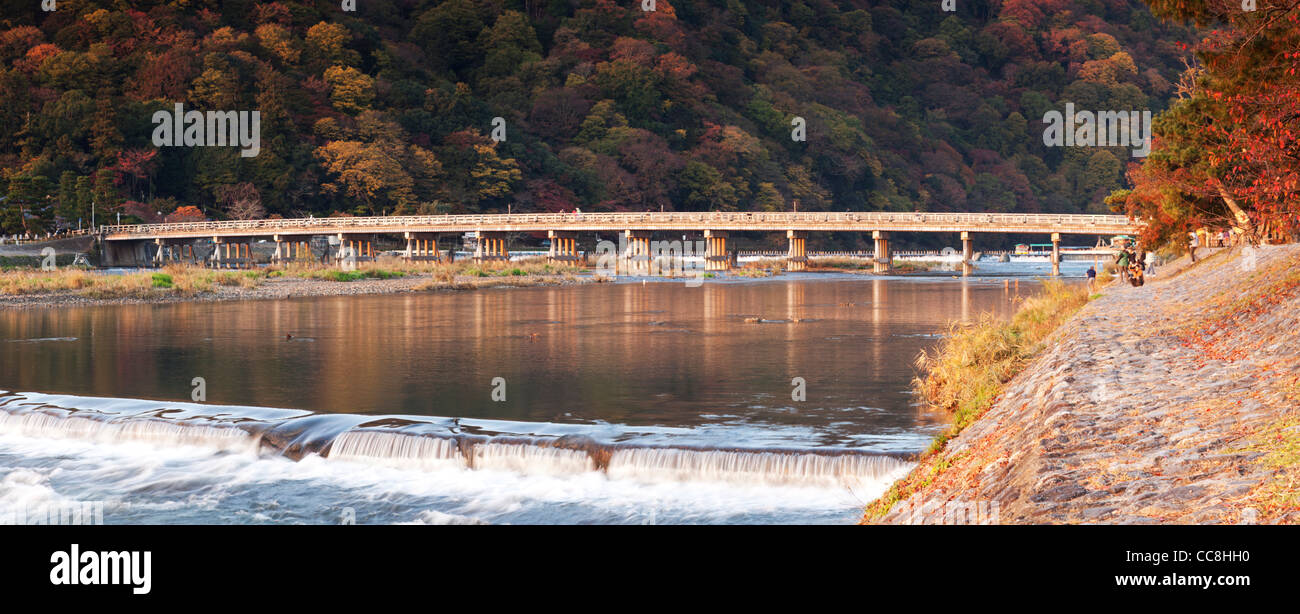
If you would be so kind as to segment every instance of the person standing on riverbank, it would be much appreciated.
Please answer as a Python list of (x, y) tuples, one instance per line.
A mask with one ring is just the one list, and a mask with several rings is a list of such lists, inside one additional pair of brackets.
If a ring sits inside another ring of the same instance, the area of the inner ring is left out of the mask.
[(1097, 272), (1094, 266), (1090, 266), (1086, 273), (1088, 281), (1089, 292), (1092, 293), (1096, 291), (1096, 282)]
[(1149, 275), (1153, 275), (1155, 270), (1156, 260), (1155, 251), (1148, 251), (1145, 255), (1145, 274)]
[(1117, 271), (1118, 271), (1122, 280), (1127, 282), (1128, 278), (1128, 270), (1130, 259), (1130, 253), (1129, 249), (1126, 245), (1119, 253), (1116, 260)]

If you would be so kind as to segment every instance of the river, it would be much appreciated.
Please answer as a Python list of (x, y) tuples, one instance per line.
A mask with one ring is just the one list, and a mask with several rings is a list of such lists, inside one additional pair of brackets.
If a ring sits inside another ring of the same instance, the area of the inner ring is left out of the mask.
[[(910, 467), (906, 456), (923, 450), (947, 418), (921, 408), (909, 390), (916, 353), (935, 344), (950, 320), (1013, 312), (1016, 292), (996, 276), (975, 278), (791, 274), (776, 278), (709, 280), (698, 288), (670, 281), (241, 302), (201, 302), (0, 312), (0, 415), (0, 518), (33, 519), (49, 511), (94, 501), (107, 523), (836, 523), (855, 521), (862, 507)], [(1007, 265), (1029, 295), (1034, 265)]]

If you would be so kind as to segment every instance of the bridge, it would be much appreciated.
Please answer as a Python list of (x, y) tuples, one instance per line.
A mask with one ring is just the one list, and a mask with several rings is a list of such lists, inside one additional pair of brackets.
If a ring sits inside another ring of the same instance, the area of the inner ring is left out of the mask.
[(1115, 215), (1009, 214), (1001, 213), (808, 212), (655, 212), (571, 213), (350, 217), (221, 221), (102, 226), (99, 235), (104, 247), (102, 263), (108, 266), (136, 266), (186, 258), (199, 260), (194, 247), (209, 240), (215, 247), (204, 259), (219, 267), (252, 263), (251, 242), (266, 238), (276, 241), (275, 260), (301, 257), (314, 236), (336, 237), (339, 252), (374, 257), (373, 239), (383, 235), (405, 238), (407, 259), (439, 260), (438, 237), (476, 231), (479, 238), (476, 260), (508, 259), (507, 232), (547, 232), (551, 242), (550, 258), (561, 261), (577, 259), (576, 239), (579, 232), (617, 232), (627, 241), (622, 256), (634, 260), (650, 259), (650, 240), (654, 232), (702, 232), (705, 244), (705, 259), (708, 270), (725, 270), (732, 264), (727, 248), (728, 233), (742, 231), (784, 232), (789, 242), (787, 258), (791, 270), (803, 270), (807, 261), (806, 239), (809, 232), (871, 232), (874, 240), (875, 271), (888, 273), (891, 261), (890, 232), (961, 232), (964, 274), (969, 274), (973, 233), (1039, 233), (1051, 236), (1053, 272), (1059, 274), (1061, 234), (1098, 235), (1137, 233), (1142, 223)]

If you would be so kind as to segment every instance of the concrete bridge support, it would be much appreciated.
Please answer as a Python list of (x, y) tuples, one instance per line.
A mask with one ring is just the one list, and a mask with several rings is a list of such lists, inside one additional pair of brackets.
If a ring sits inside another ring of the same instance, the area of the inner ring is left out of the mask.
[(273, 239), (276, 244), (276, 249), (272, 259), (273, 263), (307, 259), (313, 259), (313, 254), (310, 247), (311, 236), (274, 234)]
[(972, 241), (969, 232), (964, 231), (961, 233), (962, 247), (962, 262), (961, 264), (962, 276), (970, 276), (974, 268), (972, 261), (973, 251)]
[(160, 267), (171, 261), (171, 254), (169, 248), (168, 241), (160, 238), (153, 241), (155, 247), (152, 262), (154, 266)]
[(197, 252), (197, 241), (191, 241), (184, 245), (182, 249), (182, 256), (186, 262), (192, 265), (199, 265), (202, 259)]
[(807, 256), (806, 245), (807, 231), (800, 231), (790, 230), (786, 233), (789, 243), (789, 248), (787, 258), (787, 270), (792, 271), (805, 271), (807, 268)]
[(439, 233), (416, 232), (405, 232), (406, 248), (403, 258), (409, 261), (430, 261), (437, 262), (442, 260), (437, 244)]
[(884, 274), (892, 271), (892, 253), (890, 249), (888, 233), (883, 231), (873, 231), (872, 235), (875, 244), (873, 272), (877, 274)]
[(252, 237), (231, 237), (213, 236), (212, 240), (214, 248), (210, 259), (213, 266), (220, 268), (240, 268), (251, 267), (254, 263), (251, 251)]
[(507, 232), (499, 232), (479, 231), (475, 260), (480, 262), (490, 260), (508, 261)]
[(148, 265), (154, 256), (152, 242), (145, 240), (116, 240), (116, 241), (102, 241), (101, 264), (107, 267), (135, 267)]
[(340, 233), (337, 235), (339, 242), (339, 251), (336, 257), (340, 260), (346, 259), (350, 253), (356, 262), (375, 260), (374, 241), (374, 236), (370, 234), (354, 234)]
[(1051, 274), (1054, 276), (1060, 276), (1060, 270), (1061, 255), (1060, 250), (1060, 233), (1052, 233), (1051, 237), (1052, 247), (1051, 258), (1052, 270)]
[(548, 236), (550, 243), (549, 261), (556, 263), (574, 264), (578, 259), (576, 244), (577, 232), (569, 231), (548, 231)]
[(194, 262), (193, 242), (188, 239), (170, 239), (158, 238), (153, 241), (155, 248), (152, 261), (155, 266), (163, 266), (167, 264), (180, 262), (188, 260)]
[(650, 246), (652, 231), (638, 230), (626, 230), (624, 233), (626, 248), (622, 257), (624, 261), (624, 267), (628, 275), (646, 276), (650, 274), (651, 251)]
[(703, 234), (706, 244), (706, 254), (705, 258), (707, 271), (725, 271), (730, 269), (732, 262), (727, 250), (728, 231), (705, 230)]

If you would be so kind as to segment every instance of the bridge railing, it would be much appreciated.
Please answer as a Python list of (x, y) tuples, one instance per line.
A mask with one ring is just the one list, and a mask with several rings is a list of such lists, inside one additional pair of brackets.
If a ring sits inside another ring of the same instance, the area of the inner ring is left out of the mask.
[(952, 213), (865, 212), (603, 212), (599, 213), (542, 213), (309, 218), (213, 221), (101, 226), (101, 232), (110, 235), (160, 235), (172, 233), (185, 233), (245, 231), (308, 231), (318, 229), (386, 229), (455, 227), (548, 226), (585, 225), (634, 228), (640, 225), (663, 226), (682, 223), (688, 227), (745, 224), (768, 226), (812, 224), (834, 225), (839, 224), (871, 225), (928, 224), (968, 228), (973, 231), (988, 226), (1006, 227), (1027, 226), (1097, 227), (1100, 232), (1129, 230), (1138, 225), (1124, 216), (1113, 215), (1056, 214)]

